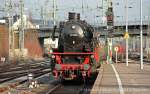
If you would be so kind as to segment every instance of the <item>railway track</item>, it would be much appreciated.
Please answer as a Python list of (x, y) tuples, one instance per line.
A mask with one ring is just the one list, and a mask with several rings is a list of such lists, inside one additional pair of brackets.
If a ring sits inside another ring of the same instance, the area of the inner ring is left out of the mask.
[(40, 67), (42, 63), (43, 64), (43, 62), (46, 64), (46, 62), (43, 61), (43, 62), (24, 62), (24, 63), (20, 63), (20, 64), (13, 64), (13, 63), (11, 64), (0, 65), (0, 73), (9, 72), (9, 71), (17, 71), (17, 70), (28, 70), (28, 69), (31, 69), (35, 67)]
[[(25, 76), (30, 73), (37, 74), (41, 72), (45, 69), (49, 69), (50, 67), (46, 65), (47, 66), (41, 66), (42, 63), (40, 62), (38, 63), (34, 63), (36, 64), (30, 63), (32, 64), (28, 63), (22, 63), (24, 64), (13, 66), (15, 65), (9, 65), (5, 66), (4, 64), (3, 68), (1, 65), (0, 70), (0, 82), (1, 84), (10, 80), (12, 80), (20, 77)], [(45, 64), (47, 64), (46, 62)], [(48, 72), (50, 72), (49, 70)]]
[[(26, 77), (24, 76), (22, 76), (22, 77), (14, 79), (15, 80), (17, 81), (12, 82), (14, 83), (9, 83), (3, 87), (0, 87), (0, 94), (4, 92), (9, 91), (11, 89), (16, 88), (16, 87), (21, 85), (27, 82), (28, 82), (27, 76), (26, 79), (21, 79)], [(45, 70), (45, 71), (38, 73), (34, 76), (34, 79), (38, 79), (39, 77), (49, 73), (51, 71), (46, 70), (48, 71)], [(11, 81), (13, 81), (12, 79)], [(17, 79), (18, 80), (16, 80), (16, 79)]]
[(65, 83), (56, 85), (56, 86), (49, 90), (46, 94), (90, 94), (90, 91), (94, 83), (94, 80), (88, 82), (74, 81), (65, 81)]
[(3, 69), (1, 66), (0, 81), (1, 86), (0, 89), (0, 93), (4, 92), (12, 88), (16, 88), (15, 87), (24, 83), (28, 81), (28, 79), (27, 75), (30, 73), (34, 74), (34, 78), (37, 78), (41, 76), (51, 72), (51, 68), (50, 70), (49, 66), (43, 66), (39, 65), (41, 64), (40, 62), (36, 64), (23, 64), (12, 67), (14, 65), (7, 66), (7, 68), (4, 67)]

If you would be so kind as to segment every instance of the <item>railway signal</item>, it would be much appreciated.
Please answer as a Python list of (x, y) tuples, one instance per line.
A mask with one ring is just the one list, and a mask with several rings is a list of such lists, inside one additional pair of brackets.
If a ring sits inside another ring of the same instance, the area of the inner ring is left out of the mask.
[(117, 57), (119, 49), (119, 47), (117, 46), (113, 48), (115, 49), (114, 50), (116, 54), (116, 64), (117, 62)]
[(119, 47), (115, 46), (117, 47), (114, 47), (115, 52), (118, 52), (119, 51)]
[(129, 33), (127, 32), (125, 32), (124, 38), (127, 39), (129, 39)]
[(39, 86), (37, 81), (34, 79), (34, 75), (31, 73), (28, 74), (29, 87), (30, 88), (35, 88)]

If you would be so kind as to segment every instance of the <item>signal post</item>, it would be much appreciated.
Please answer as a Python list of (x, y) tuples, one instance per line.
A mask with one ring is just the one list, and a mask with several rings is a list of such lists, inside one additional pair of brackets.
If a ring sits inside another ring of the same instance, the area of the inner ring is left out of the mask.
[(115, 49), (114, 50), (116, 54), (116, 64), (118, 60), (117, 61), (118, 55), (119, 47), (117, 46), (113, 48)]

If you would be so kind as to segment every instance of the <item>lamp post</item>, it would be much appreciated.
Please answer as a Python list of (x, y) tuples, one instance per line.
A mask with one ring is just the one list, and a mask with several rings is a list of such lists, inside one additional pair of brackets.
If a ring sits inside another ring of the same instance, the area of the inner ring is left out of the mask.
[(24, 11), (24, 4), (23, 0), (20, 0), (20, 27), (19, 36), (19, 40), (20, 52), (21, 52), (20, 55), (20, 59), (23, 59), (24, 57), (24, 19), (23, 15)]
[(10, 57), (12, 56), (11, 53), (12, 45), (11, 47), (12, 41), (11, 42), (12, 36), (12, 31), (11, 27), (12, 23), (11, 24), (12, 16), (10, 15), (10, 11), (8, 14), (8, 23), (9, 27), (8, 25), (9, 31), (9, 57), (8, 58), (10, 62), (12, 58)]
[[(126, 33), (128, 33), (128, 0), (126, 0), (126, 8), (125, 6), (126, 10), (126, 14), (125, 12), (126, 16), (125, 19), (126, 17)], [(128, 66), (128, 38), (126, 38), (126, 66)]]
[(56, 2), (57, 1), (53, 0), (53, 26), (57, 25), (56, 24), (56, 20), (55, 22), (56, 16)]
[(143, 13), (142, 8), (143, 10), (142, 1), (144, 0), (140, 0), (140, 46), (141, 44), (140, 49), (140, 68), (143, 69), (143, 26), (142, 28), (143, 23), (143, 19), (142, 18), (143, 14), (142, 11)]
[(12, 59), (12, 53), (11, 55), (12, 50), (11, 50), (13, 45), (12, 44), (12, 27), (11, 29), (12, 23), (12, 7), (13, 9), (12, 5), (12, 1), (10, 0), (11, 1), (5, 0), (5, 5), (4, 12), (6, 12), (8, 17), (8, 33), (9, 31), (8, 38), (9, 36), (8, 45), (9, 45), (8, 50), (9, 50), (8, 53), (9, 56), (8, 57), (9, 63)]

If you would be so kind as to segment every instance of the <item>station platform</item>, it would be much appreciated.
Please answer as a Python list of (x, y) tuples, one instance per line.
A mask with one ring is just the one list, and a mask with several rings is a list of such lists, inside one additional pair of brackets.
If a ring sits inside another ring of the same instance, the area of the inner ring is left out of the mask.
[(129, 67), (128, 65), (127, 67), (125, 63), (118, 63), (116, 64), (103, 64), (101, 69), (95, 82), (93, 87), (91, 91), (91, 94), (149, 94), (150, 90), (150, 66), (149, 64), (145, 64), (143, 70), (140, 69), (140, 64), (134, 63), (129, 63)]

